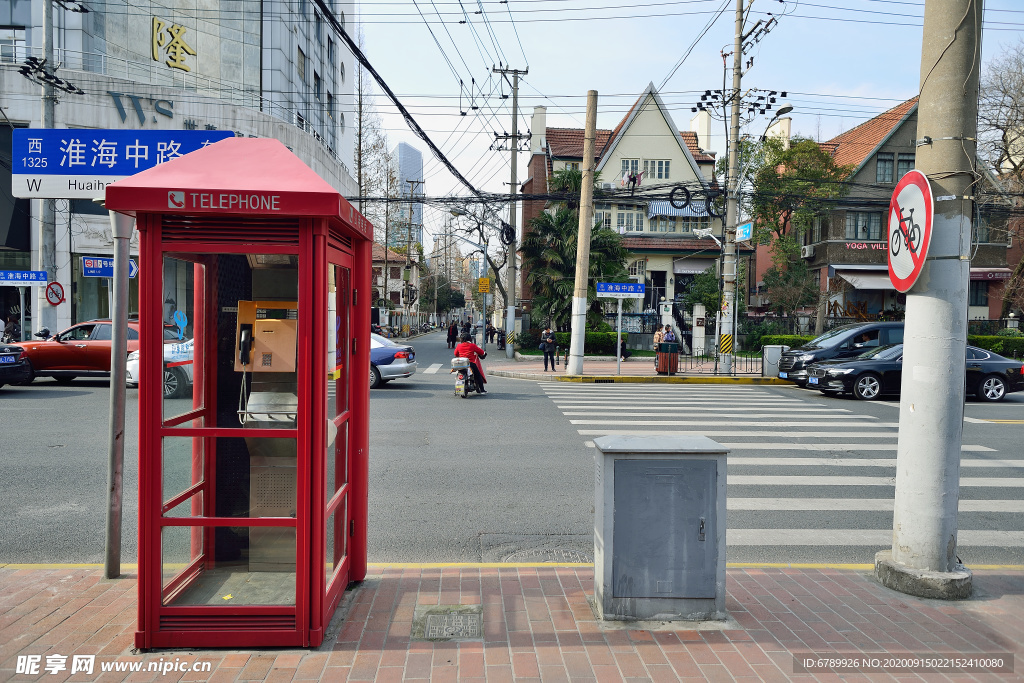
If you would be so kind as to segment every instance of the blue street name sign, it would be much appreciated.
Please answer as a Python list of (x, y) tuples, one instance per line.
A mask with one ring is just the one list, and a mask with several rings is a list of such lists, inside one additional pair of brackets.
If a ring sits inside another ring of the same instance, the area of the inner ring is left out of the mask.
[(642, 283), (629, 282), (629, 283), (596, 283), (597, 295), (600, 298), (642, 298), (645, 294), (645, 285)]
[(231, 130), (132, 130), (88, 129), (49, 129), (19, 128), (13, 130), (12, 193), (19, 198), (79, 198), (92, 199), (104, 196), (106, 185), (235, 135)]
[[(94, 277), (113, 278), (114, 263), (114, 259), (110, 257), (81, 257), (82, 263), (82, 272), (84, 277)], [(135, 278), (139, 270), (135, 259), (129, 259), (129, 278)]]
[(0, 271), (0, 284), (18, 286), (44, 286), (47, 282), (47, 275), (46, 271)]
[(748, 222), (743, 224), (742, 224), (737, 227), (736, 238), (737, 241), (748, 241), (752, 238), (753, 222)]

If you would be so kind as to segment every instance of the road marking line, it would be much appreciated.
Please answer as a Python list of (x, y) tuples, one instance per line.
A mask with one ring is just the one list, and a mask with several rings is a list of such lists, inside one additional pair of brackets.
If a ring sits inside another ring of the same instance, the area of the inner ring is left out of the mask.
[[(845, 467), (896, 467), (897, 458), (846, 458), (842, 459), (832, 458), (801, 457), (781, 458), (755, 457), (735, 457), (729, 456), (727, 461), (729, 465), (756, 466), (822, 466)], [(988, 468), (1024, 468), (1024, 459), (1018, 460), (1008, 460), (1004, 459), (992, 460), (967, 459), (961, 461), (961, 467)]]
[[(727, 509), (741, 511), (871, 511), (893, 512), (894, 508), (894, 498), (876, 499), (810, 498), (727, 498)], [(959, 512), (1024, 513), (1024, 500), (959, 500)]]
[(439, 363), (435, 363), (430, 366), (421, 372), (424, 374), (436, 374), (443, 365)]
[[(727, 535), (727, 546), (870, 546), (891, 547), (893, 540), (893, 529), (874, 530), (870, 529), (729, 529)], [(961, 547), (979, 546), (1016, 547), (1024, 546), (1024, 531), (976, 530), (958, 530), (957, 535), (957, 544)]]
[[(616, 429), (583, 429), (577, 430), (580, 435), (587, 436), (616, 435), (670, 435), (702, 435), (710, 437), (768, 437), (781, 438), (892, 438), (896, 437), (897, 433), (886, 433), (880, 434), (857, 432), (796, 432), (780, 435), (778, 431), (772, 431), (714, 430), (710, 431), (678, 430), (638, 430)], [(828, 446), (828, 442), (817, 445)], [(757, 444), (748, 444), (755, 447)]]
[[(760, 412), (754, 413), (720, 413), (713, 410), (703, 410), (699, 412), (709, 417), (733, 419), (739, 418), (760, 419), (770, 419), (784, 417), (804, 417), (808, 419), (819, 418), (826, 420), (876, 420), (876, 417), (844, 414), (837, 415), (833, 414), (817, 414), (812, 410), (796, 410), (774, 411), (782, 414), (764, 413)], [(580, 412), (562, 411), (564, 416), (595, 416), (643, 417), (662, 416), (657, 413), (665, 412), (667, 417), (679, 412), (659, 408), (641, 412), (603, 411), (586, 411)]]
[[(852, 476), (816, 476), (794, 475), (729, 475), (727, 481), (729, 485), (762, 486), (895, 486), (895, 476), (886, 477)], [(960, 487), (1009, 488), (1024, 488), (1024, 478), (998, 478), (960, 477)]]
[[(707, 426), (710, 420), (696, 421), (648, 420), (570, 420), (570, 424), (584, 425), (589, 424), (626, 425), (649, 426)], [(816, 421), (802, 422), (780, 422), (731, 421), (728, 427), (819, 427), (826, 426), (831, 418)], [(862, 424), (858, 423), (846, 422), (841, 425), (845, 428), (859, 427), (886, 428), (897, 428), (899, 423), (880, 423), (870, 422), (865, 420)], [(718, 416), (709, 414), (709, 420)], [(865, 419), (857, 417), (851, 417), (851, 419)]]

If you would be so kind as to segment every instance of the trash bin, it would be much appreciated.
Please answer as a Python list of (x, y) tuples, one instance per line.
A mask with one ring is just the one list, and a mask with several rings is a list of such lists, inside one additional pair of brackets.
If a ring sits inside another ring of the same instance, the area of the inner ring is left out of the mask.
[(704, 436), (638, 436), (619, 435), (598, 437), (594, 442), (598, 452), (595, 474), (595, 604), (602, 620), (725, 620), (727, 448)]
[(678, 357), (679, 345), (675, 342), (663, 342), (658, 344), (656, 351), (656, 370), (658, 374), (663, 374), (674, 375), (678, 370)]

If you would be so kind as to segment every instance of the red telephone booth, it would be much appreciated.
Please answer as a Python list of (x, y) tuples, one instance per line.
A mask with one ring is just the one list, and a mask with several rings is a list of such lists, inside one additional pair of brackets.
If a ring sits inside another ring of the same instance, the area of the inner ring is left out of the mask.
[(317, 646), (348, 582), (365, 578), (366, 558), (370, 275), (372, 227), (342, 196), (276, 140), (235, 138), (222, 141), (106, 187), (106, 208), (135, 216), (140, 234), (139, 464), (138, 647)]

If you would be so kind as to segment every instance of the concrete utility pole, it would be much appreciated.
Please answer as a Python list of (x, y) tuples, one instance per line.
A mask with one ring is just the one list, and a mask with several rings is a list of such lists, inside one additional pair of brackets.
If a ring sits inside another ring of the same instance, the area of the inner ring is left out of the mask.
[(412, 280), (411, 265), (411, 257), (412, 235), (414, 225), (413, 220), (413, 209), (417, 186), (425, 183), (421, 180), (405, 180), (410, 185), (409, 218), (407, 228), (406, 268), (409, 272), (410, 276), (409, 281), (403, 285), (403, 297), (405, 301), (405, 308), (407, 313), (411, 313), (411, 304), (408, 299), (411, 293)]
[[(517, 226), (517, 204), (516, 206), (518, 144), (520, 137), (518, 133), (518, 87), (519, 75), (528, 75), (528, 69), (522, 71), (508, 68), (496, 68), (491, 71), (504, 75), (512, 74), (513, 78), (512, 87), (512, 132), (510, 137), (511, 143), (511, 173), (509, 223), (515, 236)], [(507, 340), (514, 331), (516, 298), (517, 242), (514, 236), (513, 241), (509, 248), (506, 273), (506, 291), (507, 295), (505, 329)], [(514, 344), (506, 343), (506, 358), (514, 358)]]
[(583, 163), (574, 294), (572, 302), (570, 354), (566, 368), (566, 375), (582, 375), (586, 324), (590, 243), (594, 212), (593, 201), (593, 186), (595, 150), (597, 104), (598, 94), (596, 90), (589, 90), (587, 97), (587, 107), (583, 153)]
[(732, 357), (734, 333), (734, 309), (737, 304), (737, 283), (736, 230), (739, 212), (738, 189), (738, 173), (741, 93), (744, 0), (736, 0), (735, 29), (733, 57), (733, 76), (730, 124), (727, 188), (727, 205), (725, 229), (725, 243), (723, 269), (725, 307), (718, 315), (721, 319), (719, 356), (720, 362), (720, 371), (724, 374), (732, 374)]
[[(46, 270), (48, 282), (57, 281), (55, 218), (55, 199), (40, 199), (40, 221), (38, 226), (35, 270)], [(54, 335), (58, 332), (58, 323), (57, 306), (50, 305), (46, 300), (46, 287), (36, 287), (36, 298), (33, 313), (33, 321), (37, 329), (47, 326)], [(52, 0), (43, 0), (43, 27), (42, 46), (45, 69), (52, 73), (54, 68), (53, 31), (54, 33), (53, 4)], [(41, 128), (52, 129), (55, 125), (55, 107), (56, 99), (53, 85), (45, 82), (42, 86), (41, 107)], [(70, 297), (70, 285), (67, 290)]]
[(876, 554), (875, 573), (882, 584), (905, 593), (924, 597), (960, 599), (971, 595), (972, 575), (957, 558), (957, 521), (965, 377), (965, 355), (976, 152), (982, 10), (980, 0), (926, 0), (917, 131), (917, 168), (928, 176), (935, 199), (935, 211), (930, 248), (922, 272), (907, 296), (892, 549)]

